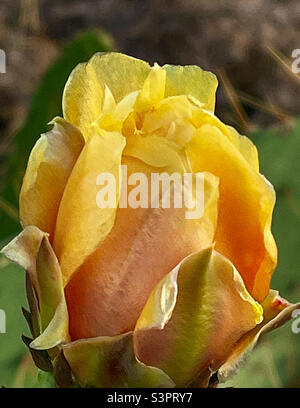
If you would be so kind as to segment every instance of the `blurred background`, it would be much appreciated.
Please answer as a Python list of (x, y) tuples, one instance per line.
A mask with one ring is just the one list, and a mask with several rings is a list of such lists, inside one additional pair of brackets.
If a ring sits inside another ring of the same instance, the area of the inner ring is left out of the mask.
[[(282, 296), (294, 302), (300, 298), (300, 145), (300, 75), (292, 72), (292, 51), (300, 47), (300, 0), (210, 0), (143, 0), (0, 0), (0, 48), (6, 52), (6, 73), (0, 73), (0, 248), (21, 230), (18, 221), (18, 194), (29, 153), (40, 134), (47, 129), (47, 122), (61, 113), (61, 98), (64, 84), (72, 68), (98, 51), (117, 50), (153, 63), (166, 64), (196, 64), (217, 74), (220, 83), (217, 96), (217, 115), (225, 122), (234, 126), (242, 133), (252, 138), (258, 147), (261, 160), (261, 171), (276, 187), (277, 197), (273, 228), (279, 249), (279, 263), (272, 282), (273, 287), (280, 290)], [(26, 349), (21, 340), (21, 334), (27, 332), (20, 306), (26, 306), (23, 271), (0, 256), (0, 308), (6, 312), (6, 333), (0, 333), (0, 386), (36, 386), (35, 376), (31, 376), (31, 358), (25, 357)], [(283, 328), (266, 336), (259, 344), (246, 365), (227, 386), (242, 387), (300, 387), (300, 334), (293, 333), (289, 322)]]

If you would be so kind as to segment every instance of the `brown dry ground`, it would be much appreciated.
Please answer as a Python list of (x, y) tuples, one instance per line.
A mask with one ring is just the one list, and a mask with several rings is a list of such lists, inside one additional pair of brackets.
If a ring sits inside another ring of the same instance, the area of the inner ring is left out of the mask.
[[(290, 58), (292, 50), (300, 47), (300, 0), (245, 0), (241, 1), (173, 0), (84, 0), (0, 0), (0, 47), (7, 52), (7, 74), (0, 74), (0, 142), (3, 150), (14, 130), (20, 126), (28, 110), (31, 96), (43, 73), (65, 43), (75, 34), (82, 30), (95, 27), (102, 27), (113, 36), (118, 50), (151, 62), (181, 64), (195, 64), (218, 73), (220, 78), (229, 81), (227, 94), (223, 85), (219, 88), (217, 111), (223, 120), (236, 125), (242, 130), (247, 131), (251, 125), (270, 125), (289, 122), (290, 117), (300, 114), (299, 96), (300, 86), (299, 78), (289, 72), (290, 60), (286, 68), (273, 57), (268, 47)], [(236, 103), (235, 109), (230, 98)]]

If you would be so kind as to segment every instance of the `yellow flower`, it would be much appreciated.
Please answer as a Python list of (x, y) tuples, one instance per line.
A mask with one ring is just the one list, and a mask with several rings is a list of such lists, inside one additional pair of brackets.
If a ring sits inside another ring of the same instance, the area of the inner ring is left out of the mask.
[[(20, 219), (25, 230), (3, 250), (6, 256), (25, 267), (28, 277), (27, 289), (31, 312), (30, 319), (34, 339), (29, 346), (35, 357), (38, 350), (48, 350), (58, 385), (65, 385), (67, 376), (56, 375), (70, 369), (81, 386), (207, 386), (213, 373), (218, 372), (219, 380), (224, 380), (235, 370), (245, 353), (251, 350), (261, 333), (285, 322), (297, 306), (290, 304), (269, 288), (271, 276), (277, 261), (277, 250), (271, 231), (271, 221), (275, 198), (273, 187), (260, 173), (256, 148), (249, 139), (222, 123), (214, 114), (215, 95), (217, 81), (214, 75), (195, 66), (150, 66), (145, 62), (117, 53), (95, 54), (90, 61), (75, 68), (66, 85), (63, 98), (64, 118), (54, 118), (53, 129), (41, 136), (31, 153), (20, 196)], [(152, 208), (146, 205), (135, 208), (120, 205), (125, 187), (119, 171), (121, 165), (126, 165), (128, 177), (141, 172), (149, 182), (153, 173), (202, 174), (204, 182), (204, 210), (200, 218), (187, 219), (183, 208)], [(117, 206), (101, 208), (97, 205), (97, 175), (110, 172), (116, 180)]]

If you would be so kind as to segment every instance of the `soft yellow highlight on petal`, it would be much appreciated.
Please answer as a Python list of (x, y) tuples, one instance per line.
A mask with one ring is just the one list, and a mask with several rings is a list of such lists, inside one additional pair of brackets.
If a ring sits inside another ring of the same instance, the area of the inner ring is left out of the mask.
[(154, 135), (164, 137), (177, 144), (179, 148), (184, 147), (191, 139), (195, 135), (196, 129), (192, 122), (193, 111), (195, 107), (186, 96), (176, 96), (163, 99), (156, 107), (155, 109), (148, 112), (144, 115), (143, 122), (140, 133), (145, 136)]
[(134, 91), (121, 100), (118, 104), (112, 105), (103, 113), (98, 121), (95, 125), (96, 133), (98, 129), (104, 129), (108, 131), (116, 131), (121, 132), (123, 127), (123, 123), (133, 110), (138, 95), (138, 91)]
[(80, 129), (86, 140), (93, 134), (92, 125), (101, 115), (104, 97), (105, 84), (98, 78), (93, 65), (88, 62), (80, 64), (73, 70), (65, 86), (63, 96), (63, 102), (62, 102), (64, 118)]
[(232, 142), (233, 142), (233, 137), (234, 137), (231, 133), (229, 127), (227, 126), (211, 112), (207, 110), (202, 108), (197, 108), (199, 109), (194, 109), (192, 113), (192, 121), (197, 128), (198, 128), (206, 124), (208, 124), (217, 127), (223, 134), (225, 136)]
[(183, 173), (185, 169), (185, 166), (183, 157), (178, 150), (178, 147), (173, 143), (167, 139), (155, 135), (146, 137), (136, 134), (135, 136), (127, 137), (127, 143), (124, 151), (124, 155), (134, 157), (153, 167), (157, 167), (159, 172), (162, 168), (170, 173), (175, 172)]
[(190, 95), (197, 99), (202, 105), (206, 109), (212, 112), (214, 111), (215, 101), (215, 95), (218, 84), (217, 78), (213, 73), (203, 70), (197, 66), (182, 66), (164, 65), (163, 67), (166, 71), (166, 85), (165, 96), (184, 95)]
[[(218, 368), (231, 352), (236, 342), (246, 333), (254, 328), (262, 319), (262, 308), (248, 293), (241, 277), (230, 261), (212, 249), (208, 248), (184, 259), (156, 288), (150, 297), (140, 317), (135, 330), (135, 346), (138, 357), (147, 364), (159, 367), (167, 373), (178, 386), (185, 386), (208, 369), (212, 372)], [(167, 308), (165, 314), (161, 312), (160, 303), (164, 301), (165, 292), (161, 288), (175, 292), (175, 276), (177, 272), (177, 301), (170, 317), (170, 308)]]
[(179, 120), (192, 120), (193, 106), (185, 95), (180, 96), (169, 97), (164, 99), (156, 106), (155, 110), (148, 112), (145, 116), (141, 130), (144, 135), (151, 134), (162, 128), (167, 130), (172, 122)]
[(31, 152), (20, 195), (20, 218), (23, 226), (33, 225), (50, 234), (52, 240), (54, 231), (58, 209), (68, 179), (76, 161), (84, 145), (84, 141), (80, 131), (76, 129), (73, 125), (60, 118), (56, 118), (50, 123), (53, 124), (53, 129), (45, 134), (39, 139)]
[(104, 115), (110, 113), (115, 109), (116, 105), (115, 99), (114, 98), (108, 86), (106, 85), (105, 84), (104, 98), (102, 110), (102, 115)]
[(135, 109), (138, 112), (145, 112), (150, 110), (156, 106), (164, 97), (165, 91), (166, 71), (160, 67), (156, 63), (151, 70), (143, 85), (136, 102)]
[[(97, 176), (102, 173), (111, 173), (119, 183), (119, 166), (121, 163), (122, 152), (125, 144), (125, 138), (119, 133), (105, 132), (103, 130), (101, 135), (97, 135), (89, 139), (84, 148), (75, 166), (67, 184), (61, 203), (58, 215), (55, 233), (54, 244), (55, 251), (59, 259), (62, 270), (65, 285), (76, 270), (85, 260), (103, 241), (111, 230), (115, 220), (116, 208), (98, 208), (96, 200), (97, 194), (100, 189), (96, 184)], [(117, 184), (116, 203), (118, 202), (118, 194), (119, 188)]]
[(109, 53), (97, 53), (90, 59), (89, 63), (93, 68), (99, 81), (103, 84), (107, 85), (111, 91), (114, 98), (117, 103), (121, 101), (126, 96), (132, 92), (141, 89), (151, 69), (148, 63), (139, 59), (115, 52), (111, 52)]
[(120, 101), (116, 106), (116, 108), (114, 114), (115, 117), (118, 122), (123, 122), (133, 110), (139, 93), (138, 91), (134, 91), (129, 94)]
[(150, 296), (137, 322), (135, 329), (135, 331), (155, 328), (159, 329), (163, 329), (166, 324), (170, 319), (175, 306), (178, 292), (177, 282), (177, 278), (181, 263), (180, 263), (164, 278), (160, 281)]
[(170, 126), (167, 132), (166, 137), (167, 139), (172, 141), (178, 145), (183, 147), (195, 136), (196, 132), (196, 130), (192, 124), (185, 120), (179, 120), (181, 119), (174, 121), (173, 121)]

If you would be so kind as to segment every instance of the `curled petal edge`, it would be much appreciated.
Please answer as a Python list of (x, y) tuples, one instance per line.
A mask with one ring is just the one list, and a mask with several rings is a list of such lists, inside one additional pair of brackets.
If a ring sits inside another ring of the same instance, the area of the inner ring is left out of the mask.
[[(238, 272), (229, 260), (214, 250), (212, 246), (197, 253), (192, 254), (182, 260), (156, 287), (150, 296), (135, 327), (135, 350), (138, 357), (146, 364), (158, 367), (168, 374), (178, 386), (186, 386), (197, 378), (197, 386), (205, 386), (211, 376), (223, 363), (231, 352), (234, 345), (241, 337), (261, 323), (263, 310), (260, 304), (255, 301), (248, 292)], [(238, 309), (239, 313), (234, 320), (233, 317)]]
[(227, 381), (234, 376), (239, 369), (244, 365), (249, 355), (257, 343), (261, 335), (265, 334), (283, 325), (291, 319), (293, 311), (300, 308), (300, 303), (292, 304), (280, 297), (278, 291), (270, 290), (269, 294), (262, 304), (264, 311), (264, 320), (254, 329), (241, 338), (235, 347), (235, 348), (225, 363), (220, 368), (217, 373), (218, 379), (220, 383)]
[(1, 251), (7, 258), (16, 263), (25, 269), (29, 278), (27, 281), (27, 291), (31, 314), (36, 337), (30, 344), (30, 348), (38, 350), (48, 350), (53, 348), (62, 343), (69, 341), (68, 324), (68, 313), (63, 286), (62, 276), (58, 262), (54, 252), (49, 242), (48, 234), (33, 226), (28, 226), (13, 240), (5, 247)]
[(126, 388), (130, 387), (141, 388), (150, 388), (163, 387), (172, 388), (176, 385), (167, 374), (158, 368), (149, 366), (139, 361), (134, 352), (133, 336), (133, 332), (129, 332), (118, 336), (108, 337), (101, 337), (79, 340), (62, 346), (63, 353), (73, 373), (79, 382), (83, 387)]

